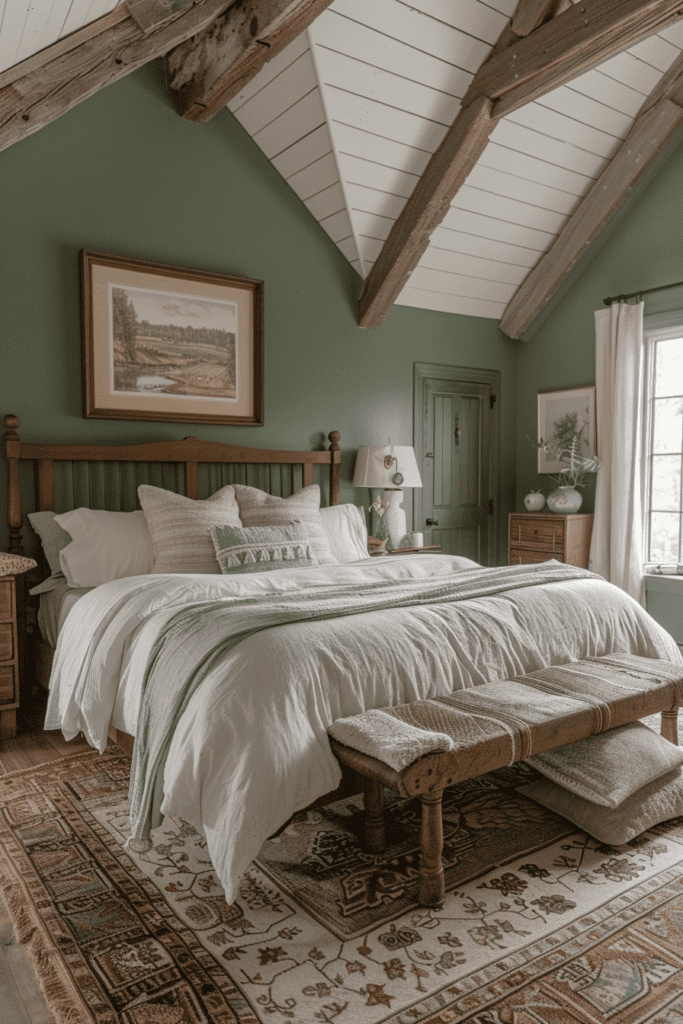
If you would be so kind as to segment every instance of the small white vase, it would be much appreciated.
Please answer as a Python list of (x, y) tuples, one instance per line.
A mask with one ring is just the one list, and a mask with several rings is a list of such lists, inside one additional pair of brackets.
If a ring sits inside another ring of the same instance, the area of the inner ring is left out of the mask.
[(560, 514), (575, 514), (581, 506), (582, 502), (582, 496), (579, 491), (570, 486), (567, 485), (563, 486), (559, 486), (548, 495), (547, 504), (549, 511)]
[(531, 492), (524, 497), (524, 504), (526, 509), (531, 512), (537, 512), (544, 508), (546, 498), (541, 492)]

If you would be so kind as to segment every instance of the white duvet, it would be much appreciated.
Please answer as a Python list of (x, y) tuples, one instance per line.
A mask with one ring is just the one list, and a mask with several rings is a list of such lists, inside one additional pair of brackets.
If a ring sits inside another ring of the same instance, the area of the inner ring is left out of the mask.
[[(618, 652), (682, 661), (676, 642), (635, 602), (619, 589), (597, 578), (518, 589), (498, 595), (449, 604), (371, 612), (334, 619), (277, 626), (250, 636), (224, 655), (191, 699), (174, 735), (165, 771), (163, 813), (178, 816), (204, 832), (213, 865), (231, 903), (237, 897), (240, 878), (267, 838), (296, 811), (338, 786), (341, 773), (327, 741), (327, 727), (334, 719), (586, 657)], [(468, 560), (444, 555), (417, 555), (241, 576), (174, 575), (135, 577), (106, 584), (83, 596), (69, 613), (59, 638), (52, 675), (45, 729), (61, 728), (67, 739), (82, 731), (90, 743), (104, 751), (110, 722), (134, 735), (143, 667), (159, 630), (181, 606), (232, 595), (249, 596), (318, 586), (447, 575), (473, 566)]]

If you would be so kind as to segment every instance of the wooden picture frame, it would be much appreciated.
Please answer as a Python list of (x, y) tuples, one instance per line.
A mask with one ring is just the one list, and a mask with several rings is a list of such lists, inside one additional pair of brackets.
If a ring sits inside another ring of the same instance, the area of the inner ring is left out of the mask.
[(85, 250), (81, 250), (81, 287), (83, 359), (83, 416), (93, 418), (247, 425), (263, 425), (263, 281)]
[(582, 456), (594, 458), (597, 454), (596, 423), (595, 385), (586, 386), (539, 392), (537, 402), (538, 446), (538, 474), (559, 473), (564, 464), (552, 458), (551, 453), (544, 451), (543, 442), (556, 435), (563, 425), (571, 427), (574, 420), (575, 432), (580, 432), (582, 443)]

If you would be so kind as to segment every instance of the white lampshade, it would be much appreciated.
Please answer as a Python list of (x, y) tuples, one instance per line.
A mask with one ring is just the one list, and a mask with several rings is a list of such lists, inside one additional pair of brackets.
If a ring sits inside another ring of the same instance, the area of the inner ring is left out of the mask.
[[(407, 488), (422, 488), (422, 483), (413, 447), (409, 446), (385, 445), (383, 446), (365, 446), (359, 448), (356, 461), (353, 482), (354, 486), (391, 489), (396, 487)], [(404, 479), (400, 484), (393, 483), (393, 477), (398, 471)], [(387, 456), (392, 458), (391, 465), (387, 468), (383, 462)]]

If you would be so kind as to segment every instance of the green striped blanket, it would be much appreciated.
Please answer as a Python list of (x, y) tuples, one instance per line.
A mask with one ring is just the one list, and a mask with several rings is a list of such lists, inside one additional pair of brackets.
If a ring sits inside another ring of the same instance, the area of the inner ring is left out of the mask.
[(471, 569), (447, 577), (329, 586), (298, 590), (287, 596), (265, 595), (191, 604), (174, 615), (165, 625), (155, 642), (145, 673), (130, 783), (131, 829), (130, 847), (135, 850), (148, 849), (150, 830), (161, 824), (164, 769), (174, 730), (190, 700), (219, 658), (244, 638), (268, 628), (289, 623), (325, 619), (395, 608), (444, 604), (493, 595), (518, 588), (597, 577), (586, 570), (556, 562), (531, 565)]

